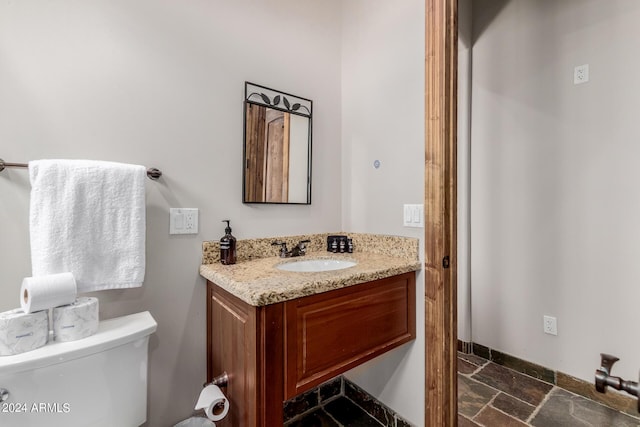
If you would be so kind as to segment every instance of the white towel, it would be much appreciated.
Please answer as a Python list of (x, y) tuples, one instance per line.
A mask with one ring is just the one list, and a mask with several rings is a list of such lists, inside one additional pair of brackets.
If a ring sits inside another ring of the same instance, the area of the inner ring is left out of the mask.
[(29, 172), (31, 184), (30, 227), (32, 266), (33, 276), (38, 276), (66, 272), (72, 272), (76, 279), (78, 292), (136, 287), (141, 286), (145, 276), (145, 247), (146, 209), (144, 188), (147, 170), (142, 166), (84, 160), (40, 160), (29, 162)]

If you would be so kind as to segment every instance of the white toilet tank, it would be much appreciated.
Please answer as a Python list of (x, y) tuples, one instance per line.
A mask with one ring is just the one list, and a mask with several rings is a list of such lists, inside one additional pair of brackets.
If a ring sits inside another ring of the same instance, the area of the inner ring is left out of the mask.
[(147, 405), (148, 337), (156, 330), (157, 324), (148, 311), (99, 322), (98, 332), (90, 337), (70, 342), (52, 342), (36, 350), (13, 356), (0, 357), (0, 389), (6, 389), (9, 393), (7, 399), (0, 403), (0, 427), (64, 426), (69, 427), (137, 427), (146, 421)]

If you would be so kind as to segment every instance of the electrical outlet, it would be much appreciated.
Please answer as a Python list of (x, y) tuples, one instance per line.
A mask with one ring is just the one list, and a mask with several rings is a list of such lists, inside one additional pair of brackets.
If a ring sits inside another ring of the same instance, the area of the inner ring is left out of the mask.
[(198, 234), (198, 208), (170, 208), (170, 221), (169, 234)]
[(544, 333), (554, 335), (558, 336), (557, 335), (557, 319), (556, 317), (544, 315), (543, 318), (543, 329)]
[(198, 209), (196, 208), (194, 209), (183, 209), (184, 214), (185, 218), (185, 230), (189, 233), (194, 234), (198, 234)]
[(574, 69), (574, 84), (580, 84), (585, 83), (589, 81), (589, 66), (588, 64), (584, 64), (582, 65), (576, 66)]

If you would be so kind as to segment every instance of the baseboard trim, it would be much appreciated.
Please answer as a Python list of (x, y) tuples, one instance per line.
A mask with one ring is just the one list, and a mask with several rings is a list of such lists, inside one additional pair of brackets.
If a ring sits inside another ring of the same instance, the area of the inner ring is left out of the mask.
[(472, 354), (473, 352), (473, 343), (471, 342), (467, 342), (459, 340), (457, 342), (457, 350), (462, 353), (467, 354)]

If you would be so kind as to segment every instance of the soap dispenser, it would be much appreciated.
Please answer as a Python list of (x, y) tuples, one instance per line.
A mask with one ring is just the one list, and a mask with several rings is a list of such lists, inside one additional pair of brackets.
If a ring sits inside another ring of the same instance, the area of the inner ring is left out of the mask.
[(220, 240), (220, 262), (225, 265), (230, 265), (236, 263), (236, 238), (231, 234), (232, 230), (230, 226), (230, 220), (224, 220), (221, 222), (226, 222), (225, 234)]

